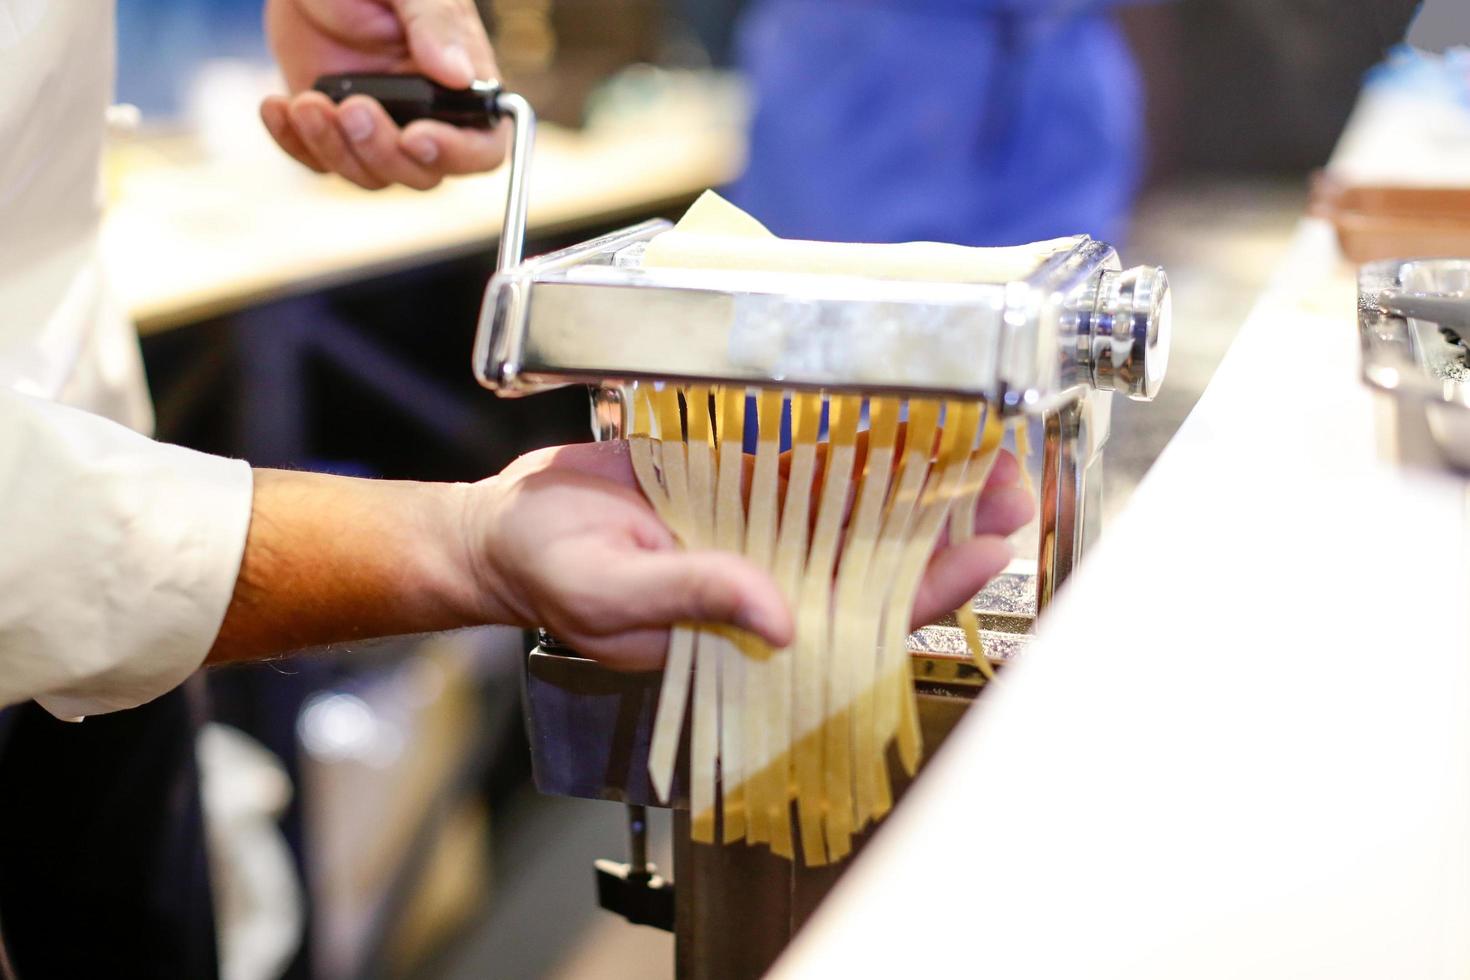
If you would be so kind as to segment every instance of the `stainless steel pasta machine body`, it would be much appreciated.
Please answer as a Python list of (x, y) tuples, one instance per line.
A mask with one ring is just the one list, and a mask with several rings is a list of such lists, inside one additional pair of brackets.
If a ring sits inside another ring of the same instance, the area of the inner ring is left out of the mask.
[[(915, 396), (981, 398), (1002, 414), (1037, 420), (1042, 433), (1038, 550), (1033, 560), (1019, 561), (976, 601), (989, 651), (1003, 660), (1022, 648), (1035, 613), (1046, 606), (1099, 530), (1102, 461), (1114, 393), (1147, 400), (1159, 389), (1167, 359), (1170, 312), (1167, 279), (1157, 267), (1122, 270), (1114, 248), (1081, 236), (1066, 242), (1017, 279), (976, 283), (884, 281), (840, 276), (644, 268), (645, 243), (670, 225), (656, 220), (499, 271), (487, 293), (473, 360), (480, 381), (505, 396), (571, 383), (592, 384), (593, 425), (599, 439), (618, 438), (626, 417), (626, 381), (651, 380)], [(606, 904), (637, 922), (658, 920), (650, 910), (674, 908), (680, 976), (717, 978), (760, 976), (841, 870), (803, 868), (744, 844), (712, 847), (688, 843), (683, 781), (676, 778), (672, 804), (676, 811), (675, 902), (641, 857), (629, 866), (599, 866), (599, 891)], [(544, 793), (622, 801), (631, 807), (635, 854), (642, 854), (643, 807), (658, 805), (645, 771), (658, 679), (610, 672), (545, 638), (528, 656), (526, 699), (535, 778)], [(983, 684), (958, 628), (941, 624), (916, 632), (910, 641), (926, 742), (938, 742)]]

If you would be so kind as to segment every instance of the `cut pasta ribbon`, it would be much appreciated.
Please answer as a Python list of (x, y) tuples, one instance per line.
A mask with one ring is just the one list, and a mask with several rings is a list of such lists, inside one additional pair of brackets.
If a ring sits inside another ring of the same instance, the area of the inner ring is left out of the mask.
[[(974, 511), (1007, 430), (978, 403), (754, 389), (641, 383), (632, 387), (628, 430), (633, 467), (643, 491), (682, 546), (736, 552), (770, 573), (795, 613), (795, 641), (779, 651), (731, 628), (682, 623), (673, 630), (649, 757), (649, 776), (659, 798), (668, 800), (688, 716), (691, 835), (695, 841), (764, 843), (779, 855), (819, 865), (850, 854), (855, 837), (892, 807), (889, 753), (912, 775), (922, 749), (906, 644), (914, 604), (928, 560), (946, 528), (955, 541), (974, 536)], [(1056, 243), (1000, 251), (928, 245), (872, 247), (780, 242), (753, 218), (707, 193), (672, 231), (652, 240), (643, 260), (650, 266), (766, 268), (866, 276), (926, 274), (929, 278), (992, 280), (1035, 265)], [(956, 613), (978, 666), (990, 677), (974, 612), (967, 606)], [(755, 446), (753, 466), (743, 450)], [(784, 471), (780, 448), (789, 442)]]

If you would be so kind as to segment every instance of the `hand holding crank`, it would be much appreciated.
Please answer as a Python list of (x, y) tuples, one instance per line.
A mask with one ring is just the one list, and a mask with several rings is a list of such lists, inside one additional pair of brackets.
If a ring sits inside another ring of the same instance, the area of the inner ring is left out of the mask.
[(291, 94), (266, 98), (261, 107), (262, 120), (279, 146), (304, 165), (320, 173), (334, 172), (362, 187), (374, 190), (398, 183), (421, 190), (435, 187), (445, 176), (490, 170), (506, 155), (506, 127), (488, 129), (455, 126), (439, 120), (421, 119), (400, 127), (378, 101), (363, 95), (348, 97), (339, 104), (311, 87), (318, 76), (341, 73), (383, 73), (420, 74), (448, 89), (463, 90), (477, 80), (494, 80), (498, 73), (493, 53), (472, 0), (268, 0), (265, 14), (267, 33)]

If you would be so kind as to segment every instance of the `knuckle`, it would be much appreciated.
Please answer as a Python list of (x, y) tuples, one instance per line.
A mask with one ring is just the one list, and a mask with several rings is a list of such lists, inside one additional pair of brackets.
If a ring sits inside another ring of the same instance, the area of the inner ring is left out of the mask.
[(308, 134), (303, 137), (304, 144), (325, 163), (336, 170), (345, 158), (345, 154), (340, 146), (326, 134)]
[(691, 570), (687, 578), (691, 613), (707, 618), (723, 618), (729, 615), (733, 607), (733, 591), (725, 575), (716, 567), (705, 564)]
[(369, 191), (379, 191), (384, 189), (387, 185), (385, 182), (361, 173), (351, 172), (342, 172), (344, 176), (358, 186)]
[(374, 139), (354, 146), (353, 150), (342, 153), (342, 159), (352, 165), (354, 169), (362, 172), (367, 179), (387, 183), (383, 175), (391, 176), (396, 170), (402, 169), (393, 149)]
[(339, 136), (334, 142), (338, 142), (344, 149), (365, 160), (381, 160), (386, 158), (389, 147), (385, 143), (381, 129), (376, 127), (369, 138), (358, 140), (354, 140), (343, 123)]
[(591, 603), (572, 600), (561, 605), (560, 619), (571, 629), (581, 634), (594, 636), (599, 635), (601, 619), (597, 614)]
[(547, 597), (546, 612), (550, 624), (557, 629), (575, 632), (582, 635), (600, 635), (607, 619), (600, 608), (597, 595), (576, 584), (564, 582), (559, 588), (553, 589)]
[[(359, 144), (353, 152), (352, 157), (364, 167), (371, 167), (375, 170), (389, 170), (391, 163), (391, 158), (387, 157), (377, 145), (369, 144)], [(345, 153), (343, 159), (350, 159)]]

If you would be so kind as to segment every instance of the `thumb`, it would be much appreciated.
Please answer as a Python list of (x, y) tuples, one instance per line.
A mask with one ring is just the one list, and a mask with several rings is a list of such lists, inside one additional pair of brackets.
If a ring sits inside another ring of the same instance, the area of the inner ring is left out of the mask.
[(414, 62), (422, 73), (448, 88), (464, 89), (477, 79), (494, 80), (499, 74), (484, 26), (472, 0), (395, 0), (395, 6)]
[(628, 624), (634, 627), (663, 627), (682, 622), (730, 625), (753, 633), (774, 647), (789, 645), (795, 635), (793, 617), (773, 579), (741, 556), (712, 551), (643, 551), (625, 559), (618, 578), (629, 599), (624, 608), (635, 622)]
[(996, 535), (982, 535), (941, 549), (931, 559), (915, 599), (912, 626), (917, 628), (933, 622), (946, 613), (952, 612), (977, 594), (988, 582), (1005, 569), (1012, 556), (1012, 550), (1006, 539)]

